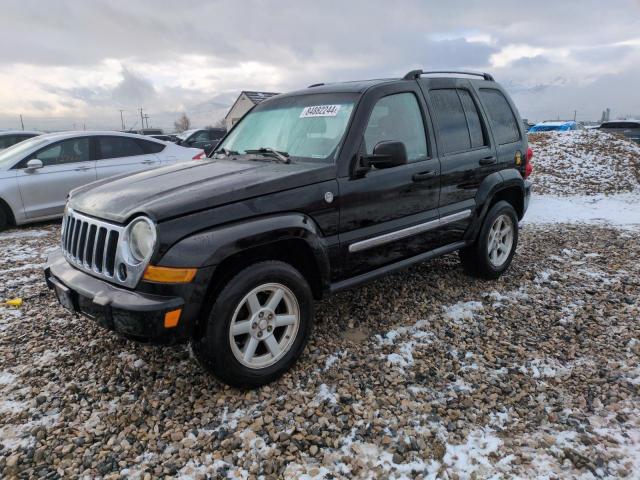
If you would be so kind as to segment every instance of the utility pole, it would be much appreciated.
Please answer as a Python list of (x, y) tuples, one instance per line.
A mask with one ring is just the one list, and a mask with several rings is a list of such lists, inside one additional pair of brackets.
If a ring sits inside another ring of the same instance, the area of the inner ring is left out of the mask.
[(144, 116), (144, 118), (146, 121), (146, 128), (149, 128), (149, 123), (148, 121), (149, 117), (146, 113)]
[(22, 129), (24, 132), (24, 126), (22, 114), (20, 114), (20, 120)]
[(577, 110), (574, 110), (574, 115), (573, 120), (575, 123), (577, 116)]
[(121, 123), (121, 127), (122, 131), (125, 131), (126, 128), (125, 127), (123, 116), (123, 114), (124, 110), (120, 109)]
[(144, 119), (143, 110), (142, 106), (139, 110), (140, 112), (141, 124), (141, 128), (144, 129)]

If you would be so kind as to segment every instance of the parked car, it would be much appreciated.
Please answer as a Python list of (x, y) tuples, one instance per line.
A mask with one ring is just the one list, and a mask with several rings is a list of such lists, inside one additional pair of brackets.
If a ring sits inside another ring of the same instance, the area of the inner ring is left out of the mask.
[(222, 128), (208, 128), (204, 129), (197, 129), (189, 130), (177, 135), (178, 139), (178, 144), (189, 147), (202, 148), (208, 154), (212, 152), (220, 141), (226, 134), (226, 129)]
[(623, 135), (632, 140), (640, 143), (640, 121), (636, 120), (619, 120), (615, 121), (605, 122), (600, 125), (599, 129), (609, 133), (614, 133)]
[(556, 131), (569, 131), (582, 129), (576, 121), (554, 121), (552, 122), (544, 122), (538, 123), (529, 129), (529, 133), (541, 132)]
[(177, 136), (168, 134), (153, 134), (148, 136), (159, 140), (166, 141), (174, 143), (176, 143), (180, 140)]
[(0, 131), (0, 150), (8, 148), (16, 144), (28, 139), (42, 134), (42, 132), (34, 131), (25, 131), (22, 130), (18, 131)]
[(497, 278), (510, 266), (518, 240), (518, 223), (527, 209), (530, 196), (531, 151), (516, 108), (503, 88), (488, 74), (467, 73), (446, 78), (427, 75), (434, 72), (411, 71), (402, 79), (372, 80), (321, 85), (268, 99), (253, 108), (218, 146), (211, 160), (166, 167), (120, 179), (112, 179), (74, 190), (69, 197), (60, 248), (50, 254), (45, 271), (46, 280), (62, 305), (130, 338), (158, 343), (190, 342), (193, 353), (203, 367), (228, 384), (240, 387), (257, 387), (278, 378), (300, 356), (312, 330), (314, 300), (429, 259), (458, 250), (465, 270), (478, 277)]
[(24, 141), (0, 152), (0, 232), (10, 224), (21, 224), (59, 217), (62, 215), (67, 194), (72, 189), (105, 178), (154, 168), (187, 160), (203, 158), (205, 153), (200, 149), (187, 148), (137, 135), (114, 132), (64, 132), (41, 135)]

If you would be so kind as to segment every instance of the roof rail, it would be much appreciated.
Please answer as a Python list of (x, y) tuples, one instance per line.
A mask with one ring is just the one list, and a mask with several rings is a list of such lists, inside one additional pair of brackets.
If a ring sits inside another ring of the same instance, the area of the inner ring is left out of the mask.
[(315, 87), (322, 86), (325, 84), (323, 83), (317, 83), (310, 85), (306, 88), (311, 88)]
[(432, 71), (416, 70), (412, 70), (406, 74), (403, 78), (406, 80), (414, 80), (419, 78), (423, 75), (434, 74), (459, 74), (466, 75), (483, 77), (486, 81), (495, 81), (492, 75), (488, 73), (471, 71), (456, 70), (446, 71)]

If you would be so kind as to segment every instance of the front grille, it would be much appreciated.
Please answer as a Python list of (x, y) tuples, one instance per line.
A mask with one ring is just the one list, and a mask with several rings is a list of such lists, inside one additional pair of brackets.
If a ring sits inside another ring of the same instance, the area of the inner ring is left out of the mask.
[(69, 209), (64, 218), (61, 243), (64, 255), (71, 264), (95, 275), (115, 279), (115, 273), (118, 243), (123, 231), (123, 227), (86, 216)]

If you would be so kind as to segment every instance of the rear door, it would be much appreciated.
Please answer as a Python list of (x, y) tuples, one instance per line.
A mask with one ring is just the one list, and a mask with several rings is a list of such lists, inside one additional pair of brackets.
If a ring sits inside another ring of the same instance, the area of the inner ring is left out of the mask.
[(433, 138), (430, 133), (428, 114), (423, 97), (416, 82), (400, 82), (371, 90), (361, 102), (353, 122), (357, 129), (350, 134), (356, 136), (352, 141), (360, 146), (360, 152), (354, 157), (357, 161), (360, 155), (371, 155), (376, 144), (385, 141), (402, 141), (407, 149), (408, 164), (382, 169), (372, 168), (362, 175), (339, 178), (340, 198), (340, 242), (344, 261), (339, 275), (344, 278), (353, 276), (418, 254), (431, 249), (438, 243), (437, 234), (434, 229), (438, 216), (439, 181), (440, 165), (430, 146)]
[(96, 148), (97, 160), (96, 164), (97, 178), (102, 179), (117, 175), (145, 170), (158, 167), (161, 163), (158, 157), (153, 153), (145, 151), (143, 140), (139, 141), (135, 138), (123, 136), (97, 136), (96, 139)]
[(439, 202), (440, 217), (443, 225), (440, 231), (442, 242), (449, 243), (461, 240), (471, 220), (471, 215), (476, 206), (476, 195), (480, 184), (486, 176), (498, 170), (498, 160), (486, 119), (479, 107), (479, 103), (470, 81), (463, 79), (452, 79), (433, 78), (418, 80), (425, 92), (434, 120), (438, 151), (441, 164), (441, 186)]
[[(17, 166), (17, 178), (26, 217), (30, 219), (43, 218), (58, 215), (63, 213), (67, 195), (72, 189), (85, 185), (96, 180), (96, 174), (95, 161), (91, 155), (90, 138), (87, 136), (63, 140), (47, 146), (39, 150), (23, 160)], [(43, 167), (32, 172), (26, 171), (26, 163), (31, 159), (38, 159), (42, 161)]]

